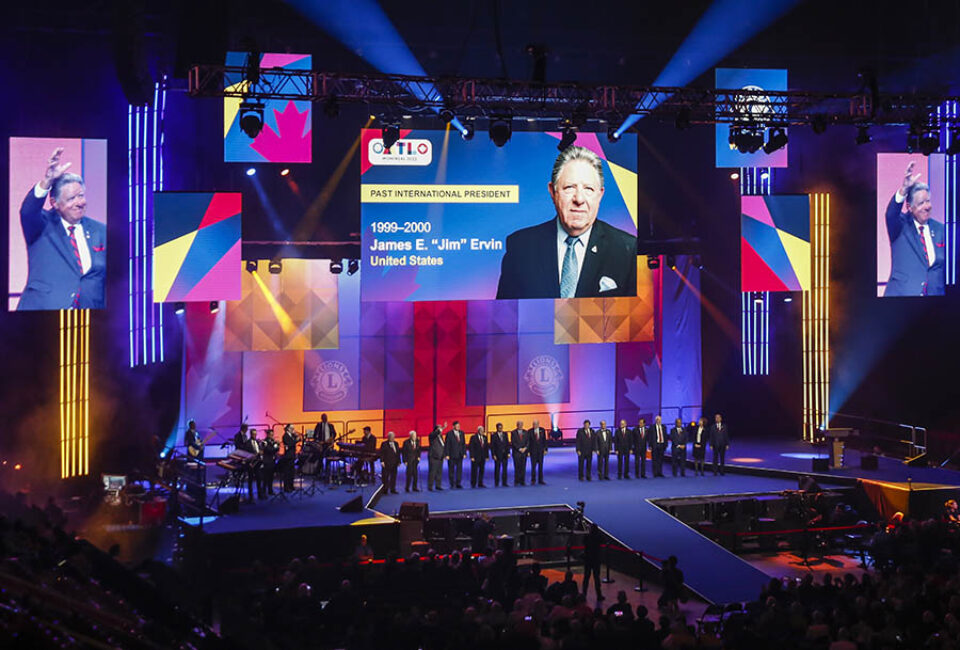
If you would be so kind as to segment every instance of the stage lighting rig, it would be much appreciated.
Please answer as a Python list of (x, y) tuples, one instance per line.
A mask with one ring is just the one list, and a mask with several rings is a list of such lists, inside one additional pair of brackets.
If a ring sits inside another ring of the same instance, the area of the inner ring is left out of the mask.
[(511, 139), (512, 131), (511, 119), (508, 117), (499, 117), (491, 119), (488, 130), (489, 136), (492, 142), (498, 147), (502, 147)]
[(919, 137), (918, 144), (920, 152), (925, 156), (928, 156), (933, 153), (936, 152), (940, 145), (940, 139), (938, 130), (935, 127), (929, 126), (923, 130)]
[(672, 254), (667, 254), (665, 260), (667, 266), (672, 270), (676, 270), (677, 266), (676, 260), (676, 256)]
[(576, 141), (577, 135), (577, 130), (571, 126), (566, 126), (561, 131), (562, 135), (559, 143), (557, 149), (562, 152)]
[(813, 115), (811, 119), (811, 126), (814, 133), (821, 136), (827, 129), (828, 123), (826, 115), (822, 114)]
[(733, 148), (743, 153), (755, 153), (764, 146), (764, 133), (762, 127), (750, 125), (752, 126), (733, 126), (731, 127), (728, 141)]
[(215, 314), (219, 312), (219, 302), (217, 301), (210, 301), (209, 306), (209, 310), (211, 314)]
[(400, 139), (399, 130), (399, 126), (395, 124), (389, 124), (382, 127), (381, 134), (384, 147), (387, 151)]
[(855, 141), (857, 145), (863, 145), (871, 142), (872, 138), (869, 133), (869, 129), (867, 125), (861, 125), (857, 127), (857, 135)]
[(691, 110), (689, 106), (682, 106), (678, 111), (675, 120), (675, 127), (679, 130), (689, 129), (691, 126)]
[(347, 270), (347, 275), (351, 276), (358, 272), (360, 264), (358, 259), (350, 259), (348, 263)]
[(445, 107), (439, 111), (439, 116), (444, 123), (448, 124), (454, 119), (455, 115), (453, 111), (449, 108)]
[(270, 260), (268, 266), (268, 270), (270, 274), (280, 274), (282, 271), (282, 262), (279, 260)]
[(786, 131), (783, 127), (775, 127), (770, 129), (766, 143), (762, 146), (765, 153), (770, 154), (786, 146), (788, 142), (788, 138)]
[(461, 137), (462, 137), (464, 141), (468, 141), (472, 140), (474, 136), (475, 130), (474, 124), (471, 122), (469, 122), (464, 125), (464, 129), (461, 133)]
[(174, 308), (175, 314), (180, 315), (185, 312), (185, 302), (174, 302)]
[(331, 260), (329, 269), (331, 274), (338, 275), (343, 272), (343, 265), (342, 260)]
[(241, 129), (246, 135), (252, 139), (257, 137), (263, 128), (264, 103), (246, 99), (241, 102), (239, 109), (239, 124)]
[(652, 255), (647, 257), (647, 263), (648, 269), (653, 270), (657, 270), (660, 266), (660, 260), (658, 255)]
[(255, 273), (258, 269), (258, 260), (246, 260), (245, 265), (246, 271), (250, 273)]
[(607, 130), (607, 138), (610, 143), (615, 143), (620, 140), (621, 136), (618, 132), (617, 126), (611, 123)]

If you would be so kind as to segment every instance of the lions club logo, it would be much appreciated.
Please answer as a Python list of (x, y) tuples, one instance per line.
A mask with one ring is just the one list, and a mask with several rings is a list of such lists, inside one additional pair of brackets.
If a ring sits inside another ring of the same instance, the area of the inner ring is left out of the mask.
[(550, 355), (539, 355), (531, 360), (523, 376), (531, 392), (540, 397), (552, 395), (557, 391), (563, 378), (563, 373), (557, 359)]
[(338, 361), (324, 361), (317, 367), (312, 376), (310, 382), (316, 396), (323, 401), (330, 403), (336, 403), (342, 400), (347, 396), (349, 389), (354, 383), (346, 365)]

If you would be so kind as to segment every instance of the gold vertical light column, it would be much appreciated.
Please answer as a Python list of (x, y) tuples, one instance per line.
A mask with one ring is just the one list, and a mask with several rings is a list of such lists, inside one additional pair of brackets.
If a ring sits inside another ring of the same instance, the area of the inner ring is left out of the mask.
[(811, 194), (811, 289), (802, 293), (802, 321), (803, 409), (803, 439), (812, 442), (816, 439), (818, 430), (827, 428), (829, 419), (829, 374), (830, 370), (829, 327), (829, 256), (830, 196), (825, 193)]
[(60, 358), (60, 467), (61, 479), (89, 474), (89, 346), (90, 310), (60, 310), (59, 346)]

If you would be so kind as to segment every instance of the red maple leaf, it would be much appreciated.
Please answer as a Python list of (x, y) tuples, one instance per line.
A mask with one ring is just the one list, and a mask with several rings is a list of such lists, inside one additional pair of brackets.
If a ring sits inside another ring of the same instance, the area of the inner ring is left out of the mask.
[(298, 111), (292, 99), (281, 112), (274, 109), (274, 115), (279, 134), (265, 123), (261, 132), (251, 144), (252, 148), (259, 153), (269, 162), (310, 163), (312, 150), (311, 143), (312, 129), (305, 129), (305, 124), (310, 114), (309, 107), (302, 112)]

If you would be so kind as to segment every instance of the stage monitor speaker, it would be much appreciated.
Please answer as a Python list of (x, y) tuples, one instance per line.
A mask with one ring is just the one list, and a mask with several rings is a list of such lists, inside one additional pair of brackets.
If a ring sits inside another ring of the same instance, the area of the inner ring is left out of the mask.
[(829, 471), (829, 458), (826, 457), (822, 458), (812, 458), (812, 472), (825, 473)]
[(813, 477), (805, 475), (798, 480), (798, 489), (802, 491), (811, 492), (822, 492), (822, 488)]
[(928, 466), (927, 453), (925, 452), (913, 457), (909, 457), (904, 460), (904, 464), (910, 467), (924, 467)]
[(363, 509), (363, 502), (361, 496), (357, 496), (342, 504), (339, 508), (340, 513), (360, 513)]
[(877, 456), (870, 454), (865, 454), (861, 456), (861, 469), (868, 470), (878, 470), (878, 460)]
[(403, 502), (400, 507), (398, 516), (401, 521), (424, 521), (429, 518), (429, 510), (428, 503), (424, 502)]
[(240, 499), (238, 495), (234, 495), (224, 500), (220, 505), (219, 511), (221, 515), (236, 514), (239, 510)]

